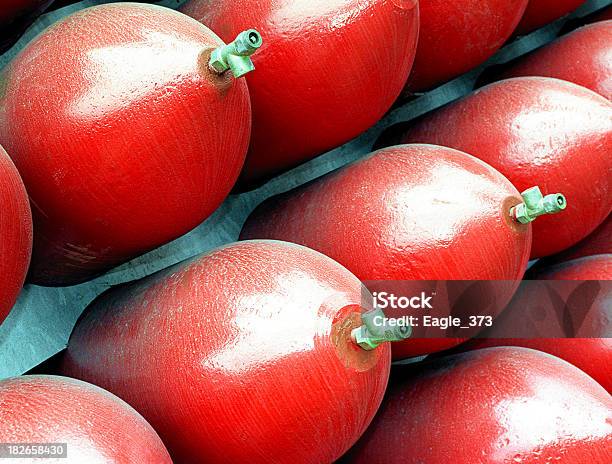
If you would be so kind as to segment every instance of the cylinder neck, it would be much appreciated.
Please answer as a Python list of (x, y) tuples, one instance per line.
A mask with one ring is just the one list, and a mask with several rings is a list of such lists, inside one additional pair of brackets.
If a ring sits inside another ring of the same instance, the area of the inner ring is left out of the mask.
[(250, 57), (262, 46), (263, 40), (259, 32), (254, 29), (250, 29), (239, 34), (234, 41), (226, 45), (219, 47), (212, 52), (209, 63), (210, 70), (218, 74), (223, 74), (228, 71), (231, 71), (235, 78), (239, 78), (254, 70), (255, 67)]
[(510, 209), (510, 215), (513, 220), (522, 224), (528, 224), (532, 222), (540, 216), (548, 214), (556, 214), (567, 208), (567, 202), (565, 196), (560, 193), (551, 194), (544, 196), (539, 187), (535, 186), (528, 189), (521, 193), (524, 202), (519, 204)]
[(403, 341), (411, 336), (412, 330), (411, 326), (401, 326), (393, 323), (392, 320), (387, 318), (381, 308), (373, 310), (362, 314), (362, 319), (363, 325), (354, 329), (351, 333), (351, 337), (354, 343), (355, 343), (365, 350), (373, 350), (383, 343), (388, 342), (392, 342)]

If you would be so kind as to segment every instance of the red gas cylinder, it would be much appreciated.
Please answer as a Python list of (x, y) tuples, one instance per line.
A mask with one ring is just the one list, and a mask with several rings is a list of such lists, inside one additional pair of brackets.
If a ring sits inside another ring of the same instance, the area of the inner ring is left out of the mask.
[(562, 37), (554, 42), (521, 59), (504, 72), (502, 77), (536, 76), (552, 77), (572, 82), (590, 89), (612, 100), (612, 21), (605, 21), (588, 25)]
[(498, 82), (478, 90), (460, 101), (443, 108), (428, 116), (407, 130), (400, 140), (405, 143), (435, 143), (467, 152), (485, 161), (500, 171), (521, 191), (536, 184), (546, 192), (561, 192), (567, 197), (568, 207), (562, 214), (540, 218), (534, 225), (532, 257), (541, 257), (562, 251), (588, 235), (606, 218), (612, 209), (612, 104), (606, 99), (582, 87), (556, 79), (533, 77), (525, 77)]
[[(389, 282), (389, 287), (420, 291), (418, 284), (406, 281), (461, 280), (489, 280), (512, 281), (496, 290), (496, 303), (491, 309), (494, 314), (503, 308), (514, 291), (526, 268), (531, 244), (531, 227), (513, 221), (509, 213), (512, 207), (521, 203), (521, 197), (509, 181), (491, 167), (471, 156), (448, 148), (426, 145), (395, 146), (376, 152), (368, 157), (312, 183), (264, 202), (248, 219), (241, 234), (241, 238), (268, 238), (295, 242), (318, 250), (347, 267), (373, 291)], [(434, 352), (460, 343), (462, 337), (442, 338), (423, 328), (415, 329), (413, 338), (393, 345), (394, 358), (404, 358)], [(450, 306), (439, 302), (448, 300), (446, 295), (438, 294), (433, 311), (443, 316), (449, 316)], [(451, 290), (443, 288), (448, 295)]]
[(6, 317), (13, 306), (22, 287), (25, 279), (31, 256), (32, 244), (32, 218), (27, 194), (18, 172), (3, 148), (0, 147), (0, 297), (0, 325)]
[(363, 437), (341, 462), (359, 464), (476, 464), (504, 464), (508, 463), (533, 464), (553, 462), (572, 464), (609, 464), (612, 444), (612, 399), (604, 389), (580, 370), (557, 358), (537, 351), (520, 348), (492, 348), (451, 356), (415, 366), (397, 366), (392, 373), (389, 388), (379, 412)]
[(234, 184), (244, 160), (250, 132), (250, 104), (246, 82), (208, 69), (212, 50), (224, 45), (210, 30), (179, 12), (153, 5), (124, 3), (104, 5), (82, 10), (43, 32), (16, 57), (4, 74), (3, 91), (0, 97), (0, 140), (19, 169), (31, 199), (36, 230), (31, 273), (32, 282), (48, 285), (79, 283), (181, 235), (198, 225), (219, 206)]
[[(536, 349), (554, 355), (567, 361), (581, 369), (600, 383), (608, 392), (612, 393), (612, 340), (609, 336), (612, 325), (612, 314), (610, 314), (610, 287), (599, 288), (599, 295), (585, 287), (582, 291), (578, 288), (582, 282), (574, 284), (564, 282), (551, 288), (570, 310), (576, 322), (580, 321), (576, 338), (547, 338), (543, 335), (555, 330), (550, 324), (560, 324), (558, 320), (551, 318), (541, 321), (540, 333), (544, 336), (528, 338), (491, 338), (475, 339), (457, 348), (460, 352), (494, 346), (518, 346)], [(571, 280), (585, 281), (590, 280), (612, 280), (612, 254), (591, 256), (540, 268), (533, 272), (531, 277), (540, 280), (566, 281)], [(495, 323), (501, 324), (524, 323), (524, 321), (513, 321), (513, 314), (522, 319), (521, 314), (514, 310), (526, 305), (545, 307), (549, 302), (545, 301), (551, 292), (542, 287), (542, 294), (534, 298), (534, 294), (527, 289), (521, 288), (510, 306)], [(531, 321), (539, 326), (540, 320), (536, 319)]]
[[(159, 437), (149, 424), (130, 406), (110, 393), (95, 386), (77, 380), (54, 376), (40, 376), (36, 375), (12, 378), (0, 381), (0, 442), (5, 443), (24, 444), (31, 443), (44, 444), (43, 453), (51, 453), (59, 458), (50, 460), (70, 464), (101, 464), (105, 463), (124, 464), (142, 463), (153, 464), (172, 464), (170, 457)], [(41, 454), (41, 457), (50, 458), (54, 456)], [(14, 459), (18, 461), (29, 462), (24, 459)], [(52, 448), (57, 443), (60, 447)]]
[(516, 34), (526, 34), (535, 30), (571, 12), (576, 9), (586, 1), (584, 0), (529, 0), (529, 2), (524, 15), (516, 29)]
[(597, 255), (587, 256), (563, 262), (557, 263), (553, 265), (540, 267), (538, 262), (530, 271), (529, 277), (544, 280), (575, 280), (579, 281), (592, 280), (612, 280), (612, 254), (599, 254)]
[(351, 331), (361, 325), (361, 282), (343, 267), (315, 251), (292, 244), (269, 241), (253, 241), (229, 245), (128, 286), (112, 290), (93, 303), (77, 325), (71, 337), (62, 370), (69, 375), (96, 383), (130, 402), (158, 431), (177, 463), (223, 462), (228, 463), (330, 463), (342, 455), (364, 431), (380, 404), (388, 380), (390, 353), (388, 343), (368, 352), (352, 342)]
[(612, 254), (612, 216), (609, 216), (597, 229), (577, 244), (569, 249), (559, 254), (551, 256), (549, 261), (559, 262), (563, 261), (567, 261), (578, 258), (583, 257), (601, 254)]
[(448, 0), (420, 0), (420, 32), (415, 63), (406, 88), (410, 92), (423, 91), (460, 75), (484, 62), (496, 52), (512, 34), (526, 7), (528, 0), (457, 0), (449, 2)]
[(29, 24), (53, 2), (53, 0), (2, 0), (0, 7), (0, 53), (12, 45)]
[(249, 152), (241, 178), (243, 187), (252, 187), (276, 173), (289, 169), (353, 138), (377, 122), (392, 105), (402, 90), (413, 63), (418, 33), (418, 0), (289, 0), (283, 1), (237, 0), (190, 0), (182, 8), (183, 12), (201, 21), (226, 40), (244, 28), (256, 27), (265, 38), (264, 47), (253, 59), (258, 71), (247, 77), (253, 104), (253, 133)]

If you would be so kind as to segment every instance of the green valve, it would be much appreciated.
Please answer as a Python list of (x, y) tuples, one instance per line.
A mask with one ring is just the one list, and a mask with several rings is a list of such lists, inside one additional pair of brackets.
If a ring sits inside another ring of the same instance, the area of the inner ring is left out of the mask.
[(567, 202), (565, 197), (561, 193), (551, 194), (544, 196), (538, 186), (536, 186), (523, 191), (521, 195), (524, 202), (511, 208), (509, 213), (513, 219), (522, 224), (527, 224), (533, 221), (539, 216), (547, 214), (555, 214), (567, 208)]
[(263, 40), (259, 32), (254, 29), (251, 29), (240, 33), (233, 42), (215, 49), (210, 56), (209, 66), (216, 74), (223, 74), (230, 69), (235, 78), (239, 78), (255, 69), (254, 65), (250, 57), (261, 47)]
[(405, 340), (411, 336), (413, 329), (409, 326), (391, 324), (392, 319), (387, 319), (381, 308), (362, 314), (363, 325), (352, 330), (351, 337), (355, 343), (365, 350), (372, 350), (376, 348), (381, 344), (385, 342), (393, 342)]

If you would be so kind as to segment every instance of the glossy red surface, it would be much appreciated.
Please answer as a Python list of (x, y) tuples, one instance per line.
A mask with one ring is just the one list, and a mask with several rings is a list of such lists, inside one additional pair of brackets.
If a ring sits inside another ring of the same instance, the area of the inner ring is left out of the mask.
[(130, 402), (157, 429), (177, 463), (223, 462), (228, 463), (331, 463), (346, 451), (364, 431), (379, 406), (387, 384), (390, 362), (390, 350), (387, 344), (365, 352), (350, 340), (351, 329), (361, 324), (361, 284), (351, 273), (325, 256), (297, 245), (270, 241), (254, 241), (229, 245), (134, 284), (110, 291), (91, 306), (73, 332), (63, 364), (63, 372), (100, 385)]
[[(37, 376), (17, 377), (0, 381), (0, 442), (5, 443), (66, 443), (67, 458), (53, 459), (48, 461), (70, 464), (132, 464), (136, 463), (159, 464), (172, 464), (171, 459), (160, 438), (147, 422), (127, 404), (108, 392), (97, 387), (77, 380), (54, 376)], [(33, 462), (39, 459), (16, 459), (11, 461)]]
[[(520, 202), (520, 196), (507, 179), (486, 164), (464, 153), (442, 147), (422, 145), (392, 147), (376, 152), (368, 157), (312, 183), (264, 202), (248, 219), (240, 238), (267, 238), (291, 241), (316, 249), (342, 264), (363, 281), (397, 281), (451, 279), (458, 280), (520, 280), (525, 270), (531, 244), (531, 227), (516, 224), (509, 219), (508, 209)], [(459, 343), (460, 339), (433, 339), (425, 332), (414, 332), (429, 336), (427, 340), (412, 339), (393, 345), (394, 358), (415, 356), (440, 350)], [(513, 283), (496, 297), (499, 304), (496, 310), (504, 306), (516, 287)], [(449, 307), (440, 304), (436, 309), (448, 315)]]
[(586, 26), (564, 36), (550, 44), (521, 59), (504, 72), (502, 77), (537, 76), (552, 77), (572, 82), (590, 89), (609, 99), (612, 99), (612, 21), (605, 21)]
[(474, 339), (457, 349), (464, 351), (489, 347), (512, 346), (530, 348), (554, 355), (570, 363), (579, 368), (594, 379), (612, 395), (612, 338), (570, 338), (564, 339), (536, 338), (534, 339)]
[(13, 306), (23, 285), (28, 267), (30, 262), (32, 246), (32, 221), (30, 208), (26, 191), (18, 172), (3, 148), (0, 147), (0, 277), (0, 325), (6, 317)]
[(260, 31), (264, 39), (264, 45), (253, 59), (258, 70), (247, 77), (253, 104), (253, 135), (242, 178), (242, 187), (251, 187), (277, 173), (295, 166), (353, 138), (377, 122), (396, 100), (406, 81), (413, 62), (418, 32), (418, 8), (416, 0), (227, 0), (214, 1), (190, 0), (181, 10), (201, 21), (225, 40), (232, 40), (239, 31), (253, 27)]
[(501, 81), (480, 89), (461, 100), (431, 114), (408, 129), (401, 140), (405, 143), (435, 143), (467, 152), (481, 159), (500, 171), (521, 191), (533, 186), (539, 186), (545, 194), (561, 192), (566, 196), (568, 203), (567, 209), (558, 214), (539, 217), (533, 224), (534, 235), (532, 257), (541, 257), (559, 252), (573, 245), (593, 231), (608, 215), (612, 209), (612, 104), (604, 98), (580, 86), (550, 78), (528, 77)]
[(389, 388), (379, 412), (363, 437), (342, 462), (360, 464), (476, 464), (535, 464), (556, 462), (571, 464), (609, 464), (612, 444), (612, 398), (602, 387), (578, 369), (559, 359), (536, 351), (520, 348), (492, 348), (448, 357), (415, 366), (397, 366), (392, 373)]
[[(583, 316), (579, 338), (522, 338), (518, 339), (498, 338), (475, 339), (458, 347), (459, 352), (494, 346), (517, 346), (535, 349), (551, 354), (567, 361), (584, 371), (600, 383), (612, 395), (612, 338), (609, 338), (612, 319), (610, 312), (610, 293), (602, 294), (592, 301), (584, 299), (570, 303), (569, 293), (576, 287), (568, 285), (556, 288), (566, 290), (561, 297), (569, 304), (573, 304), (574, 314)], [(582, 258), (538, 269), (531, 277), (543, 280), (612, 280), (612, 253)], [(499, 323), (503, 324), (515, 305), (521, 305), (524, 297), (529, 299), (530, 295), (522, 295), (519, 289), (519, 293), (511, 305), (499, 319)], [(547, 333), (550, 327), (543, 327), (541, 333)], [(552, 323), (547, 320), (546, 324)]]
[(78, 283), (184, 234), (211, 214), (231, 190), (243, 163), (250, 132), (250, 104), (246, 82), (226, 75), (220, 77), (208, 70), (208, 54), (222, 42), (212, 32), (195, 21), (173, 10), (151, 5), (122, 3), (103, 5), (78, 12), (39, 35), (9, 66), (0, 98), (0, 141), (17, 165), (32, 201), (35, 226), (35, 239), (31, 273), (33, 282), (49, 285)]
[(525, 34), (535, 30), (571, 12), (576, 9), (586, 1), (584, 0), (529, 0), (527, 8), (516, 30), (517, 34)]
[(500, 48), (512, 34), (524, 11), (528, 0), (420, 0), (420, 32), (415, 62), (406, 89), (412, 92), (427, 90), (462, 74), (484, 62)]
[[(64, 7), (65, 6), (77, 3), (78, 3), (82, 0), (54, 0), (53, 5), (53, 9), (60, 8)], [(162, 3), (163, 0), (131, 0), (132, 3), (149, 3), (153, 4), (158, 3)], [(182, 0), (176, 0), (176, 3), (178, 3)], [(169, 2), (165, 2), (163, 3), (167, 3)]]
[(578, 258), (583, 257), (601, 254), (612, 254), (612, 216), (609, 216), (597, 229), (576, 245), (561, 253), (550, 257), (550, 261), (567, 261)]

